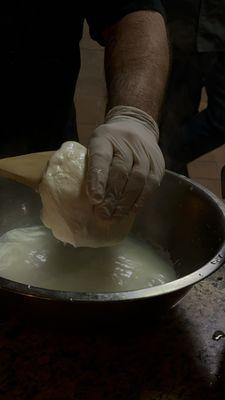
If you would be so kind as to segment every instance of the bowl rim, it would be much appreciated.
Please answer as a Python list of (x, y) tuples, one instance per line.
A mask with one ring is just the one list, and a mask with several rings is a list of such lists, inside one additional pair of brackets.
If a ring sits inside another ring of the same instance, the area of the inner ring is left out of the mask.
[[(187, 288), (209, 276), (222, 266), (225, 261), (225, 234), (224, 236), (224, 240), (216, 254), (203, 266), (190, 274), (167, 283), (149, 288), (144, 288), (135, 290), (116, 292), (83, 292), (65, 291), (43, 288), (21, 283), (0, 277), (0, 289), (9, 292), (27, 297), (33, 297), (38, 299), (74, 303), (83, 302), (103, 302), (105, 303), (110, 302), (133, 301), (161, 296), (168, 294)], [(176, 176), (184, 181), (191, 183), (195, 188), (206, 193), (216, 206), (220, 212), (224, 220), (224, 231), (225, 229), (225, 205), (216, 195), (202, 185), (184, 176), (171, 171), (166, 171), (168, 175)]]

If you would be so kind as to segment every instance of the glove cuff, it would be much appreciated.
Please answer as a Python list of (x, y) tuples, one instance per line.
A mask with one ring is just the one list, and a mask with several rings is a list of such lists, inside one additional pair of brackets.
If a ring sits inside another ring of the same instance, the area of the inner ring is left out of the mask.
[(153, 132), (157, 141), (158, 141), (159, 137), (159, 130), (158, 125), (154, 119), (148, 114), (144, 111), (138, 108), (130, 106), (126, 106), (118, 105), (120, 106), (116, 106), (109, 110), (105, 117), (105, 122), (113, 121), (114, 120), (123, 118), (126, 119), (134, 119), (140, 123)]

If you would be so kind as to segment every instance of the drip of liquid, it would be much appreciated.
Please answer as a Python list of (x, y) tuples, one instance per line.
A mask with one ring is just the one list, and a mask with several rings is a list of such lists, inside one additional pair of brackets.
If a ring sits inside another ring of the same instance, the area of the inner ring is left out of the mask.
[(212, 337), (213, 340), (218, 341), (223, 338), (225, 338), (225, 333), (222, 331), (219, 330), (215, 332)]
[(64, 245), (53, 237), (50, 231), (42, 226), (34, 226), (34, 227), (15, 229), (8, 232), (0, 238), (0, 275), (5, 278), (32, 286), (58, 290), (86, 292), (111, 292), (133, 290), (160, 285), (176, 279), (176, 274), (169, 260), (164, 259), (148, 244), (130, 237), (125, 240), (119, 245), (107, 248), (75, 248), (69, 245)]

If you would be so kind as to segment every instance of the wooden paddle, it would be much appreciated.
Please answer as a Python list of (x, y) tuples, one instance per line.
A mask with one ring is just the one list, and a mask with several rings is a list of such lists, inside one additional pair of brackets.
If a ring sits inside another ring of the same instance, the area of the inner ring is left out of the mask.
[(16, 181), (30, 187), (35, 190), (37, 190), (43, 174), (47, 166), (47, 164), (54, 151), (46, 151), (48, 152), (43, 152), (27, 154), (25, 155), (0, 159), (0, 176), (2, 176)]

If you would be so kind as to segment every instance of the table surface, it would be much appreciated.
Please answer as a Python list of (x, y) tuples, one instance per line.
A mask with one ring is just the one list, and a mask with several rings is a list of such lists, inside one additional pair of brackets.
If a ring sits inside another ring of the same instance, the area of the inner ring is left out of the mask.
[(193, 287), (179, 305), (174, 308), (163, 320), (152, 327), (140, 327), (132, 332), (118, 328), (115, 332), (104, 331), (92, 332), (71, 330), (61, 331), (48, 327), (31, 325), (22, 320), (16, 315), (0, 315), (0, 400), (71, 400), (138, 400), (205, 400), (219, 400), (225, 398), (225, 338), (218, 341), (212, 339), (214, 332), (218, 330), (225, 331), (225, 266), (207, 279)]

